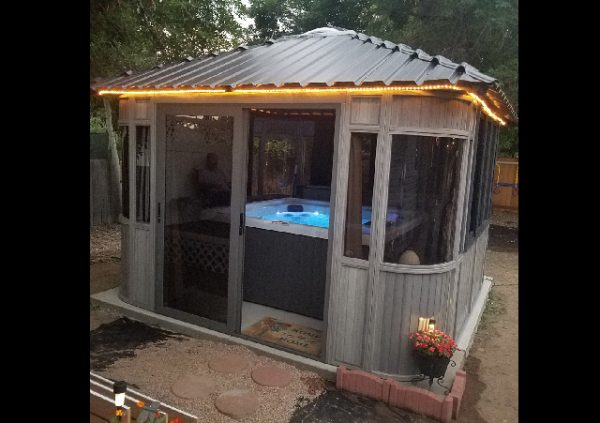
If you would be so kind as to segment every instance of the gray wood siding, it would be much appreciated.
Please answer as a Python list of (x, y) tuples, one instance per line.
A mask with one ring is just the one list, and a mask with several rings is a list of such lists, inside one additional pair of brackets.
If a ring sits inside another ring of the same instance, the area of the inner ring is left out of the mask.
[(119, 289), (119, 294), (123, 300), (129, 298), (129, 287), (130, 283), (129, 276), (129, 270), (130, 262), (129, 258), (130, 254), (129, 241), (129, 225), (124, 223), (125, 224), (121, 224), (121, 281)]
[(470, 311), (470, 302), (473, 278), (472, 274), (476, 249), (476, 243), (473, 243), (467, 252), (463, 255), (463, 259), (458, 268), (457, 289), (455, 302), (456, 306), (455, 314), (456, 314), (453, 331), (455, 336), (457, 335)]
[(399, 128), (421, 130), (431, 129), (452, 131), (468, 133), (470, 120), (473, 112), (468, 102), (456, 99), (441, 98), (420, 96), (402, 95), (393, 96), (392, 104), (390, 128)]
[(485, 257), (488, 240), (488, 226), (465, 254), (459, 268), (457, 292), (456, 293), (456, 315), (453, 332), (453, 336), (458, 336), (463, 325), (473, 306), (480, 291), (483, 281)]
[(351, 102), (351, 110), (350, 125), (378, 125), (380, 122), (380, 111), (381, 97), (371, 97), (353, 96)]
[(335, 313), (336, 319), (334, 323), (335, 327), (329, 331), (330, 336), (334, 336), (334, 360), (339, 363), (362, 367), (363, 355), (363, 344), (366, 314), (368, 273), (367, 269), (354, 268), (342, 265), (337, 283), (332, 294), (334, 299), (330, 313)]
[(419, 317), (435, 316), (438, 329), (447, 330), (449, 295), (453, 291), (452, 286), (455, 282), (454, 269), (447, 272), (432, 274), (416, 274), (380, 272), (378, 294), (380, 305), (376, 310), (375, 325), (375, 348), (373, 356), (373, 370), (394, 375), (410, 375), (415, 373), (416, 369), (412, 357), (408, 335), (417, 329)]
[(149, 263), (152, 252), (152, 246), (151, 233), (149, 229), (138, 228), (134, 228), (133, 249), (129, 291), (128, 297), (132, 304), (139, 305), (150, 309), (154, 309), (154, 284)]
[(473, 279), (470, 302), (470, 308), (472, 308), (475, 302), (478, 295), (483, 282), (485, 259), (486, 252), (488, 240), (488, 227), (482, 233), (479, 237), (476, 242), (476, 246), (475, 261), (473, 272)]

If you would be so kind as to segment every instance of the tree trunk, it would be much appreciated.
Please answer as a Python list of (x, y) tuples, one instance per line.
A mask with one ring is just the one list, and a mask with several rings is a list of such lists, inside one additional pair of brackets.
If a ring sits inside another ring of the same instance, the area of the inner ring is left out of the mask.
[(112, 113), (109, 99), (104, 96), (103, 101), (105, 111), (106, 121), (106, 125), (108, 136), (108, 165), (110, 178), (111, 200), (111, 216), (113, 222), (117, 222), (121, 213), (121, 172), (119, 160), (116, 143), (116, 135), (113, 128), (112, 121)]

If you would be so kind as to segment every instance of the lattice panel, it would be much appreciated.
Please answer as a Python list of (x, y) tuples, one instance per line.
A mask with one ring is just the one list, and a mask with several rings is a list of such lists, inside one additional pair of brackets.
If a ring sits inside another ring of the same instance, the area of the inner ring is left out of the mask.
[(180, 235), (167, 234), (165, 241), (165, 247), (166, 261), (174, 263), (179, 262), (187, 266), (191, 266), (215, 273), (225, 274), (228, 270), (228, 265), (229, 251), (228, 240), (224, 240), (223, 243), (211, 242), (211, 241), (188, 236), (184, 233)]

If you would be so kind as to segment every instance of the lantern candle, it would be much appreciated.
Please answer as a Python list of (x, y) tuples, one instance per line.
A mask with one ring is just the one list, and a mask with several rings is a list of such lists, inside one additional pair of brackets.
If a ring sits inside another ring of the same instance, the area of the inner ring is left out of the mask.
[(431, 317), (428, 322), (428, 328), (429, 332), (433, 332), (435, 329), (435, 322), (436, 324), (435, 318)]
[(418, 331), (426, 331), (428, 327), (429, 323), (429, 319), (427, 318), (419, 317), (418, 326)]

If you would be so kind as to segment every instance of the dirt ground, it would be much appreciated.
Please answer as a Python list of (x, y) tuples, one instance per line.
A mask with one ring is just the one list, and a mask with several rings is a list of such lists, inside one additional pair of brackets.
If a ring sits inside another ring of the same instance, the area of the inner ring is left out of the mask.
[(518, 423), (518, 215), (503, 212), (495, 214), (492, 219), (492, 223), (485, 266), (485, 274), (492, 277), (494, 283), (469, 356), (465, 366), (468, 375), (466, 389), (461, 408), (461, 414), (456, 422), (463, 423)]
[[(457, 423), (510, 423), (518, 421), (518, 215), (507, 212), (495, 212), (493, 216), (485, 268), (485, 274), (493, 278), (494, 282), (486, 308), (465, 367), (468, 374), (467, 385)], [(206, 341), (190, 340), (170, 340), (166, 344), (149, 346), (136, 351), (136, 361), (145, 363), (142, 367), (146, 369), (131, 375), (134, 357), (124, 357), (103, 371), (105, 376), (134, 377), (144, 388), (149, 387), (150, 393), (188, 409), (194, 404), (181, 404), (169, 393), (168, 384), (173, 377), (169, 372), (180, 371), (184, 368), (168, 368), (159, 386), (165, 389), (154, 391), (155, 377), (160, 367), (152, 356), (159, 355), (164, 362), (171, 353), (182, 358), (182, 354), (198, 348), (203, 349)], [(99, 292), (116, 286), (120, 283), (120, 237), (118, 225), (91, 231), (90, 286), (91, 293)], [(364, 400), (353, 398), (344, 398), (347, 403), (360, 410), (366, 421), (389, 421), (424, 422), (430, 420), (408, 414), (392, 417), (390, 410), (373, 412), (378, 405), (363, 405)], [(315, 398), (304, 384), (296, 384), (293, 395), (285, 398), (286, 410), (275, 403), (278, 412), (274, 414), (266, 409), (260, 414), (268, 417), (255, 419), (251, 421), (289, 421), (295, 400), (300, 397)], [(121, 316), (107, 308), (90, 304), (90, 331), (97, 330), (102, 324), (113, 322)], [(333, 415), (325, 416), (323, 420), (305, 420), (296, 410), (293, 421), (338, 421)], [(194, 354), (194, 361), (187, 364), (191, 366), (201, 365), (198, 355)], [(204, 404), (196, 411), (204, 413), (212, 410)], [(265, 359), (243, 351), (258, 362)], [(154, 369), (147, 375), (148, 366)], [(268, 398), (266, 391), (260, 395)], [(298, 378), (303, 377), (301, 373), (297, 373)]]
[[(110, 225), (106, 226), (96, 226), (91, 228), (90, 233), (90, 294), (104, 291), (119, 286), (121, 277), (120, 259), (121, 255), (120, 234), (120, 225)], [(95, 329), (103, 323), (107, 323), (118, 317), (117, 314), (103, 307), (92, 305), (90, 302), (90, 331)]]
[(95, 226), (90, 229), (90, 264), (112, 262), (120, 260), (121, 255), (120, 254), (121, 249), (120, 246), (120, 224), (114, 224), (112, 225), (103, 225)]

